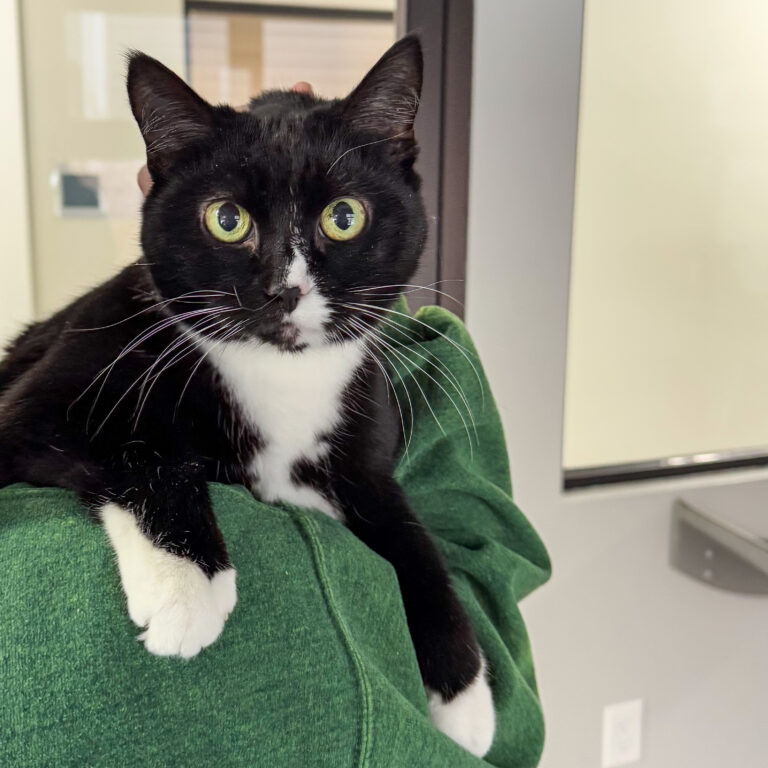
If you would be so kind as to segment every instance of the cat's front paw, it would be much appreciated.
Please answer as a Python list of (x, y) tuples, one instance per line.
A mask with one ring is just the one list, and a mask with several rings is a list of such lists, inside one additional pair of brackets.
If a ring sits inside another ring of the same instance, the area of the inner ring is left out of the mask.
[(156, 583), (156, 602), (145, 624), (146, 630), (138, 636), (150, 653), (162, 656), (178, 656), (190, 659), (215, 641), (222, 632), (226, 619), (236, 604), (235, 569), (227, 569), (216, 574), (210, 579), (194, 564), (185, 562), (182, 569), (173, 575), (169, 583)]
[(141, 532), (132, 513), (111, 503), (101, 510), (102, 521), (116, 552), (123, 590), (126, 596), (129, 616), (136, 625), (146, 629), (138, 636), (148, 651), (156, 655), (191, 658), (218, 638), (237, 601), (235, 569), (230, 568), (217, 572), (211, 579), (191, 560), (173, 554), (157, 546)]
[(434, 725), (445, 734), (475, 756), (482, 757), (491, 749), (495, 731), (495, 713), (491, 689), (487, 679), (486, 666), (484, 660), (480, 672), (473, 682), (449, 701), (445, 701), (440, 693), (428, 691), (430, 717)]

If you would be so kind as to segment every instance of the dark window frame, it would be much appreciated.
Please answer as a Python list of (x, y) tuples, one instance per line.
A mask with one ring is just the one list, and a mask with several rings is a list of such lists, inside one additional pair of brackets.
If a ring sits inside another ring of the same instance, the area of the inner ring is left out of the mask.
[(564, 468), (562, 488), (566, 491), (574, 491), (593, 487), (688, 476), (697, 474), (733, 470), (759, 469), (768, 466), (768, 450), (764, 448), (757, 448), (683, 455), (653, 460), (578, 468)]
[(429, 219), (428, 242), (414, 283), (432, 287), (450, 296), (430, 291), (417, 291), (407, 296), (412, 309), (428, 303), (446, 307), (462, 318), (465, 290), (468, 223), (470, 134), (474, 0), (400, 0), (398, 11), (400, 31), (419, 33), (424, 48), (425, 74), (420, 108), (415, 128), (421, 151), (417, 167), (423, 179), (423, 195)]

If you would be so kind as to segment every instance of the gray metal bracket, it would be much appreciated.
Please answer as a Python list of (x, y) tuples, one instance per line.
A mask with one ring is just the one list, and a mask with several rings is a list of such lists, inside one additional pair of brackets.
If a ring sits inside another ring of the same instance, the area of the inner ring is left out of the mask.
[(670, 562), (673, 567), (698, 580), (721, 589), (745, 594), (768, 595), (768, 540), (746, 530), (722, 521), (693, 507), (679, 498), (673, 505), (670, 547)]

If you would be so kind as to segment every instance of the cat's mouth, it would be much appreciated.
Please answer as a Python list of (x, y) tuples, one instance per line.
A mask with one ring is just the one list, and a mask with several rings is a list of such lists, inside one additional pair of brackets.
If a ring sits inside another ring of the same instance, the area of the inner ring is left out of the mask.
[(300, 332), (297, 326), (291, 322), (285, 321), (279, 326), (279, 336), (283, 344), (289, 346), (296, 346), (299, 342), (300, 336)]
[(283, 351), (295, 352), (299, 352), (305, 349), (308, 345), (302, 338), (302, 333), (295, 323), (285, 320), (266, 334), (265, 340), (277, 347)]

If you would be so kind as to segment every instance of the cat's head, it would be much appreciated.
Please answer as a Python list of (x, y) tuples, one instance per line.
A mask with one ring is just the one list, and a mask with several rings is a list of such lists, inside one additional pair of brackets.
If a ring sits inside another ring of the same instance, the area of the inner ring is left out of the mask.
[(302, 93), (273, 91), (253, 100), (246, 112), (208, 104), (166, 67), (140, 52), (130, 55), (128, 78), (129, 101), (146, 143), (148, 167), (154, 183), (143, 210), (142, 243), (145, 259), (164, 306), (198, 334), (211, 339), (258, 340), (292, 352), (357, 337), (413, 276), (426, 238), (426, 220), (414, 166), (417, 150), (413, 129), (422, 82), (422, 56), (419, 41), (410, 35), (392, 46), (346, 99), (327, 101)]

